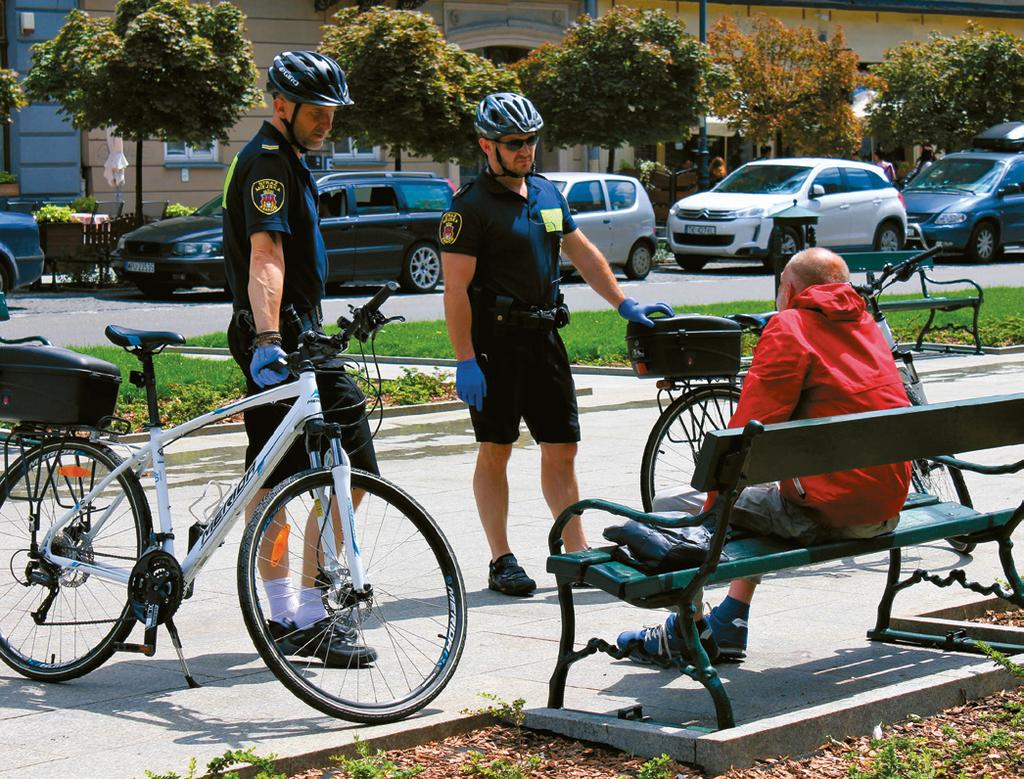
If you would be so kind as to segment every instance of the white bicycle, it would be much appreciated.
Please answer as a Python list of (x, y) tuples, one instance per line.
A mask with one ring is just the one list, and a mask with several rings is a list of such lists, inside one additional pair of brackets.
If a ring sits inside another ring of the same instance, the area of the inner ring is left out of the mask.
[[(132, 380), (146, 388), (150, 412), (149, 441), (123, 459), (111, 448), (110, 431), (24, 422), (6, 439), (6, 470), (0, 478), (0, 658), (18, 672), (37, 681), (67, 681), (94, 670), (119, 650), (154, 654), (158, 625), (167, 627), (189, 685), (198, 687), (187, 666), (173, 618), (183, 600), (190, 597), (200, 572), (291, 445), (304, 435), (312, 467), (280, 483), (260, 503), (244, 532), (238, 559), (238, 593), (246, 627), (260, 655), (277, 678), (303, 701), (329, 715), (364, 723), (396, 721), (422, 708), (445, 688), (459, 661), (467, 632), (464, 584), (452, 550), (436, 523), (412, 497), (384, 479), (352, 468), (341, 443), (341, 426), (324, 419), (315, 378), (316, 366), (346, 350), (351, 337), (366, 342), (387, 322), (377, 308), (398, 286), (391, 283), (340, 323), (341, 334), (331, 337), (312, 330), (304, 333), (288, 362), (297, 379), (164, 430), (159, 424), (152, 356), (170, 344), (185, 342), (181, 335), (107, 327), (108, 339), (138, 356), (143, 368)], [(262, 451), (205, 523), (194, 526), (185, 558), (176, 558), (164, 447), (191, 432), (245, 410), (291, 400), (295, 402)], [(328, 617), (299, 639), (272, 633), (262, 569), (279, 570), (286, 563), (290, 586), (318, 590)], [(368, 648), (341, 665), (320, 660), (335, 641)], [(155, 530), (140, 476), (151, 473), (159, 523)], [(125, 643), (137, 620), (145, 626), (142, 644)]]

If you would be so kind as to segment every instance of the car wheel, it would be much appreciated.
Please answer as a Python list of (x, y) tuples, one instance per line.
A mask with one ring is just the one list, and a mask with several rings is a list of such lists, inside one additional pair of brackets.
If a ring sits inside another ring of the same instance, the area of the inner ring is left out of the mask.
[(5, 295), (11, 292), (12, 284), (8, 270), (0, 263), (0, 293), (5, 294)]
[(967, 247), (967, 253), (974, 262), (990, 262), (998, 258), (1001, 252), (1001, 248), (999, 244), (999, 232), (997, 227), (994, 223), (985, 221), (976, 225), (972, 231)]
[(675, 254), (675, 259), (678, 265), (684, 270), (690, 272), (696, 272), (701, 270), (708, 262), (707, 258), (689, 255)]
[(900, 251), (904, 248), (905, 233), (902, 229), (898, 221), (888, 220), (881, 223), (876, 230), (873, 245), (875, 251)]
[(175, 290), (176, 286), (165, 282), (145, 281), (137, 280), (133, 282), (137, 286), (144, 297), (150, 299), (161, 299), (170, 297)]
[(649, 243), (641, 239), (635, 242), (631, 249), (624, 267), (624, 272), (627, 278), (633, 280), (641, 280), (647, 277), (651, 270), (653, 265), (653, 255)]
[(441, 277), (441, 259), (438, 250), (430, 243), (422, 242), (413, 245), (409, 250), (404, 260), (401, 275), (399, 280), (402, 286), (407, 292), (424, 293), (432, 291), (437, 285)]

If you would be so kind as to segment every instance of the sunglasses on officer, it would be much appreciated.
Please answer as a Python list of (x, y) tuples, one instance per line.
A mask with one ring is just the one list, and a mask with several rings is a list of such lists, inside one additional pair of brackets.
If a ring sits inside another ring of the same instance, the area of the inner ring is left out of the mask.
[(499, 139), (493, 139), (495, 143), (501, 144), (510, 150), (514, 152), (523, 148), (524, 146), (535, 147), (539, 141), (539, 134), (535, 134), (523, 139), (516, 139), (508, 141), (504, 141)]

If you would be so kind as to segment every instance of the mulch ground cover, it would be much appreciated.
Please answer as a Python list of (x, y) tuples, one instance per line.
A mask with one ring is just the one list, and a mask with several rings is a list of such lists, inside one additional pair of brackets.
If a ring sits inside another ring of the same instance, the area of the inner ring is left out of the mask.
[[(727, 772), (722, 779), (924, 779), (928, 777), (962, 777), (966, 779), (1019, 779), (1024, 776), (1024, 692), (1017, 690), (1000, 693), (926, 718), (916, 717), (883, 729), (879, 739), (868, 736), (828, 742), (812, 755), (797, 759), (769, 759), (749, 768)], [(617, 779), (621, 777), (653, 779), (696, 779), (706, 777), (698, 769), (674, 762), (644, 770), (645, 761), (605, 747), (502, 725), (498, 725), (408, 749), (389, 751), (382, 759), (392, 761), (397, 770), (424, 767), (416, 776), (426, 779), (452, 779), (456, 777), (493, 777), (497, 779)], [(350, 773), (336, 766), (322, 766), (293, 775), (290, 779), (320, 779), (364, 776), (385, 779), (402, 773)]]

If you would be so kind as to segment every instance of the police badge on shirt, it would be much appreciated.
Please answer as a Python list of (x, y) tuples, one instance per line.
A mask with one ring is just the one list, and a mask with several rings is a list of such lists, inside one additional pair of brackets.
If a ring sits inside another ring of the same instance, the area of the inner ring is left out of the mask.
[(259, 179), (253, 183), (251, 189), (251, 199), (258, 211), (268, 216), (278, 213), (283, 208), (285, 197), (285, 188), (282, 182), (275, 179)]

